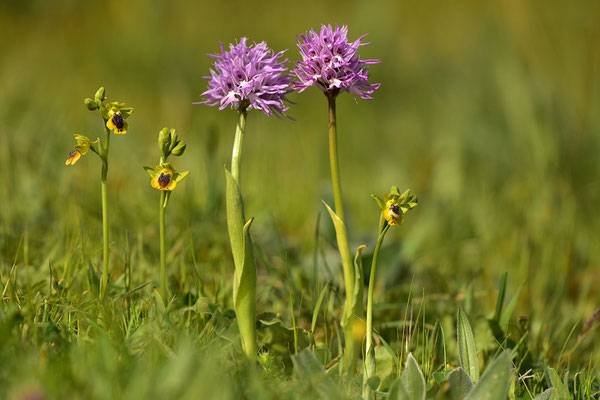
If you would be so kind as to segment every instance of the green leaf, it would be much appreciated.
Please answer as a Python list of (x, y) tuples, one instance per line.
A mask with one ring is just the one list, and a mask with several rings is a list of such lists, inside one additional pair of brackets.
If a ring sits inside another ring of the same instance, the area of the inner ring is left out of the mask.
[(380, 379), (380, 383), (378, 387), (378, 390), (382, 391), (387, 389), (394, 379), (396, 374), (395, 369), (395, 362), (394, 358), (387, 350), (384, 346), (376, 346), (375, 349), (376, 371), (375, 377), (377, 375)]
[(242, 268), (238, 277), (237, 276), (236, 289), (233, 291), (236, 292), (234, 301), (235, 303), (239, 302), (246, 293), (240, 293), (241, 288), (248, 288), (247, 281), (253, 278), (254, 282), (256, 278), (253, 249), (251, 240), (249, 230), (254, 218), (249, 219), (243, 227), (243, 257)]
[[(346, 284), (350, 283), (354, 286), (355, 277), (354, 268), (348, 242), (346, 228), (344, 223), (335, 212), (331, 209), (329, 205), (323, 201), (323, 203), (326, 207), (329, 213), (334, 225), (340, 255), (344, 269), (344, 275)], [(362, 311), (362, 296), (358, 300), (358, 294), (362, 294), (362, 289), (358, 292), (353, 290), (353, 296), (351, 306), (350, 308), (344, 307), (344, 314), (342, 317), (341, 326), (346, 327), (351, 317), (355, 305), (359, 304)]]
[(189, 175), (190, 171), (184, 171), (180, 173), (178, 172), (177, 171), (174, 175), (174, 180), (179, 183), (181, 181), (187, 177)]
[(126, 119), (133, 113), (134, 109), (135, 108), (129, 107), (123, 107), (119, 109), (119, 110), (124, 119)]
[(383, 199), (382, 199), (378, 196), (374, 194), (371, 194), (371, 196), (377, 203), (382, 210), (385, 209), (385, 203)]
[(325, 294), (329, 288), (329, 281), (323, 288), (320, 293), (314, 308), (312, 317), (311, 328), (311, 332), (314, 334), (319, 313), (324, 297)]
[(554, 393), (556, 392), (554, 388), (550, 388), (535, 397), (534, 400), (558, 400), (559, 398), (558, 394)]
[(496, 309), (493, 320), (497, 322), (499, 322), (502, 311), (503, 305), (506, 289), (508, 272), (505, 272), (502, 276), (496, 305)]
[(400, 377), (391, 385), (388, 395), (387, 400), (412, 400), (404, 385)]
[(500, 325), (505, 332), (510, 321), (512, 315), (517, 304), (518, 299), (521, 292), (524, 287), (526, 282), (523, 282), (520, 286), (515, 293), (508, 305), (500, 320)]
[(441, 383), (445, 381), (448, 377), (454, 370), (443, 370), (435, 372), (432, 375), (436, 383)]
[(448, 376), (448, 380), (450, 384), (450, 399), (463, 400), (473, 388), (474, 384), (472, 380), (463, 368), (457, 368), (452, 370)]
[(302, 378), (309, 377), (316, 374), (325, 374), (325, 370), (322, 365), (317, 359), (314, 354), (310, 349), (306, 348), (297, 354), (291, 356), (294, 368), (294, 372), (298, 377)]
[(564, 394), (564, 396), (565, 394), (567, 399), (571, 399), (571, 396), (569, 392), (569, 371), (566, 371), (563, 380)]
[(570, 398), (567, 388), (563, 384), (557, 372), (554, 368), (547, 368), (553, 388), (554, 388), (555, 396), (561, 400), (565, 399), (565, 400)]
[(395, 362), (396, 365), (401, 365), (400, 359), (398, 357), (394, 351), (394, 350), (390, 345), (383, 337), (378, 335), (379, 338), (384, 349), (385, 349)]
[(240, 193), (238, 184), (229, 171), (225, 167), (226, 181), (226, 200), (227, 216), (228, 230), (236, 271), (236, 275), (241, 275), (241, 268), (243, 263), (244, 255), (243, 230), (246, 221), (244, 216), (243, 201)]
[(354, 314), (359, 315), (361, 314), (363, 305), (363, 296), (364, 288), (363, 269), (361, 253), (368, 246), (362, 245), (358, 246), (354, 260), (354, 289), (352, 301), (352, 309)]
[(512, 367), (511, 354), (510, 350), (505, 350), (486, 368), (479, 382), (471, 391), (464, 400), (506, 400), (509, 390), (512, 374)]
[(160, 175), (160, 172), (158, 171), (154, 168), (146, 166), (143, 166), (144, 169), (152, 179), (153, 179)]
[(411, 195), (410, 193), (410, 189), (408, 189), (399, 197), (398, 201), (403, 214), (407, 212), (417, 206), (418, 202), (418, 199), (416, 195)]
[(426, 387), (423, 375), (414, 357), (409, 353), (405, 367), (401, 374), (400, 378), (411, 400), (425, 400), (426, 396)]
[(90, 289), (95, 296), (98, 296), (100, 281), (98, 274), (95, 269), (92, 263), (90, 262), (88, 266), (88, 281)]
[(471, 377), (472, 381), (476, 383), (479, 379), (479, 369), (478, 358), (474, 338), (470, 324), (463, 310), (459, 306), (457, 318), (457, 337), (459, 356), (459, 364), (469, 375)]
[(443, 361), (443, 365), (447, 365), (446, 347), (445, 340), (445, 336), (443, 327), (439, 319), (436, 323), (433, 333), (433, 351), (434, 359)]
[(233, 290), (234, 306), (245, 352), (248, 357), (254, 357), (256, 345), (256, 332), (255, 328), (256, 314), (256, 266), (252, 242), (249, 229), (253, 221), (253, 218), (244, 223), (244, 216), (243, 203), (238, 184), (229, 171), (225, 167), (226, 179), (226, 196), (228, 229), (235, 267)]
[(378, 376), (372, 376), (367, 380), (367, 384), (372, 390), (376, 390), (378, 387), (381, 381), (380, 377)]
[(305, 385), (309, 385), (312, 390), (310, 391), (317, 394), (320, 399), (331, 399), (339, 397), (339, 391), (331, 377), (327, 375), (322, 365), (317, 359), (314, 354), (310, 349), (303, 349), (300, 353), (291, 356), (292, 361), (294, 368), (294, 374), (297, 380), (301, 382)]
[(252, 243), (249, 231), (251, 225), (254, 219), (252, 218), (243, 226), (243, 244), (244, 248), (243, 261), (241, 272), (237, 281), (234, 285), (234, 306), (245, 350), (248, 354), (250, 348), (255, 349), (256, 344), (256, 330), (255, 326), (256, 316), (256, 268)]
[(258, 321), (262, 324), (266, 326), (272, 326), (279, 325), (284, 329), (290, 331), (294, 330), (293, 326), (289, 326), (282, 320), (278, 314), (271, 312), (265, 312), (267, 313), (262, 313), (258, 315)]
[(162, 298), (159, 291), (155, 288), (153, 291), (154, 303), (154, 305), (160, 314), (164, 314), (166, 310), (165, 303), (165, 299)]

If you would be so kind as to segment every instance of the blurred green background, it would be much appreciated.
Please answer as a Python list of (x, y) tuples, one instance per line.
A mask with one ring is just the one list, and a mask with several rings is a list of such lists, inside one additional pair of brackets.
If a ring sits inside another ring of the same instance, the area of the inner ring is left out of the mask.
[[(530, 317), (532, 332), (565, 340), (572, 325), (587, 319), (600, 304), (600, 156), (600, 5), (597, 1), (555, 2), (509, 0), (496, 2), (316, 1), (295, 2), (117, 1), (34, 1), (2, 0), (0, 9), (0, 168), (2, 172), (0, 242), (3, 269), (19, 261), (44, 270), (50, 262), (67, 265), (64, 254), (76, 232), (82, 232), (99, 258), (101, 245), (99, 161), (91, 152), (74, 167), (63, 166), (76, 132), (92, 137), (103, 135), (99, 116), (84, 109), (83, 100), (105, 85), (109, 100), (120, 100), (135, 108), (127, 134), (112, 139), (109, 187), (113, 277), (122, 274), (126, 245), (141, 248), (151, 266), (157, 259), (157, 194), (141, 166), (158, 162), (157, 133), (162, 126), (175, 127), (188, 145), (185, 156), (175, 160), (177, 169), (192, 171), (171, 198), (167, 221), (174, 253), (191, 239), (201, 273), (226, 279), (233, 270), (227, 246), (223, 203), (223, 164), (229, 164), (236, 113), (191, 103), (201, 100), (211, 59), (205, 55), (242, 36), (267, 43), (275, 50), (287, 49), (290, 61), (298, 60), (296, 36), (322, 23), (347, 24), (352, 40), (367, 32), (371, 45), (360, 48), (361, 57), (382, 59), (370, 69), (371, 81), (383, 84), (371, 101), (355, 100), (347, 94), (337, 100), (341, 173), (352, 245), (374, 244), (379, 210), (369, 194), (387, 192), (392, 184), (418, 193), (420, 206), (408, 216), (404, 225), (387, 236), (378, 301), (402, 301), (401, 291), (414, 279), (413, 290), (424, 293), (432, 309), (450, 313), (469, 290), (474, 291), (474, 310), (483, 314), (492, 312), (501, 273), (509, 271), (509, 295), (527, 281), (515, 313)], [(292, 121), (270, 118), (253, 111), (248, 118), (242, 172), (247, 214), (256, 217), (254, 236), (263, 253), (275, 265), (282, 265), (281, 248), (291, 255), (293, 269), (311, 271), (317, 214), (326, 244), (334, 239), (320, 199), (331, 201), (327, 140), (327, 106), (324, 96), (317, 89), (290, 95)], [(138, 284), (155, 273), (139, 269)], [(585, 348), (594, 344), (586, 341), (579, 354), (586, 361)], [(328, 261), (335, 263), (333, 250)]]

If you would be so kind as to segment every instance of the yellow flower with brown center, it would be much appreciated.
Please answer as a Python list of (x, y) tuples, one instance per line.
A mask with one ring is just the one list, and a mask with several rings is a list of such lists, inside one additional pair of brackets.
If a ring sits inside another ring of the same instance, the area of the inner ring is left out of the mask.
[(404, 214), (416, 206), (418, 202), (417, 196), (411, 194), (409, 189), (404, 192), (405, 193), (400, 194), (396, 186), (392, 186), (390, 194), (384, 193), (383, 199), (376, 195), (372, 195), (382, 210), (381, 216), (389, 226), (396, 226), (402, 224), (404, 220)]
[(172, 191), (176, 187), (177, 183), (184, 179), (189, 173), (189, 171), (185, 171), (181, 173), (177, 172), (175, 168), (169, 163), (164, 163), (156, 166), (155, 168), (145, 167), (144, 168), (151, 177), (151, 186), (158, 190), (167, 191)]
[(383, 217), (387, 222), (391, 226), (395, 226), (401, 224), (403, 221), (402, 213), (399, 205), (396, 199), (391, 199), (387, 201), (386, 206), (382, 212)]
[(109, 117), (106, 123), (106, 127), (110, 130), (117, 134), (125, 134), (128, 128), (128, 124), (126, 121), (119, 108), (115, 106), (111, 108), (108, 112)]
[(75, 134), (74, 136), (77, 142), (73, 149), (71, 150), (65, 163), (65, 165), (73, 165), (79, 160), (81, 156), (85, 155), (90, 149), (92, 144), (97, 142), (90, 142), (88, 138), (81, 135)]
[(65, 165), (73, 165), (78, 161), (82, 154), (76, 149), (75, 148), (71, 150), (65, 163)]
[(151, 182), (152, 187), (161, 190), (165, 190), (172, 191), (175, 187), (177, 182), (173, 179), (174, 171), (169, 168), (163, 167), (160, 171), (159, 175), (152, 179)]

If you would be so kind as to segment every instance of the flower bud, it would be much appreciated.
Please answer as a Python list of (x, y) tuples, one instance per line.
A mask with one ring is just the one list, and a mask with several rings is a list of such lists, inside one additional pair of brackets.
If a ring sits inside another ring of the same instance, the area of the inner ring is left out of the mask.
[(101, 102), (105, 100), (106, 99), (104, 87), (100, 87), (95, 94), (95, 98), (96, 102)]
[(99, 108), (97, 104), (96, 101), (90, 98), (86, 98), (84, 101), (85, 105), (86, 106), (88, 110), (93, 111)]
[(159, 136), (158, 140), (159, 148), (161, 152), (163, 159), (166, 159), (169, 154), (170, 154), (171, 140), (171, 134), (168, 128), (164, 127), (159, 133)]
[(177, 145), (178, 141), (178, 136), (176, 130), (177, 129), (171, 129), (170, 132), (170, 145), (169, 150), (173, 150), (173, 148)]
[(184, 141), (180, 140), (179, 140), (171, 151), (171, 155), (172, 154), (175, 156), (181, 156), (184, 152), (186, 148), (186, 145)]

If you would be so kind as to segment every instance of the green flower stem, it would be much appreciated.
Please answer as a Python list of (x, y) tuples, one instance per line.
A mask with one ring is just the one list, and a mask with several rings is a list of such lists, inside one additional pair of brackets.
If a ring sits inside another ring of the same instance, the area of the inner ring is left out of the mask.
[(328, 95), (329, 111), (329, 138), (330, 160), (330, 165), (334, 197), (335, 211), (339, 218), (345, 223), (345, 220), (343, 207), (341, 185), (339, 174), (339, 168), (337, 146), (337, 136), (336, 113), (336, 106), (335, 97), (332, 95)]
[(159, 292), (162, 299), (167, 305), (167, 298), (168, 294), (167, 285), (166, 262), (165, 227), (165, 215), (166, 205), (165, 203), (167, 195), (167, 191), (160, 191), (159, 216), (160, 245), (160, 285)]
[(384, 238), (390, 227), (381, 216), (378, 240), (373, 254), (367, 298), (366, 332), (366, 347), (364, 363), (365, 377), (363, 383), (363, 398), (369, 400), (374, 398), (374, 394), (368, 383), (368, 379), (376, 374), (376, 363), (374, 349), (372, 342), (373, 330), (373, 300), (377, 262), (379, 251)]
[(231, 174), (226, 169), (227, 189), (226, 197), (227, 201), (227, 215), (229, 236), (235, 267), (233, 290), (234, 307), (244, 352), (249, 359), (255, 359), (256, 355), (256, 268), (252, 242), (249, 230), (252, 220), (246, 222), (241, 191), (240, 166), (243, 138), (247, 113), (243, 108), (239, 113), (239, 119), (236, 130), (232, 155)]
[[(337, 235), (338, 248), (343, 267), (346, 298), (345, 300), (342, 321), (344, 326), (345, 346), (345, 355), (342, 366), (344, 373), (349, 374), (355, 369), (358, 355), (357, 346), (357, 342), (353, 330), (356, 319), (362, 312), (361, 308), (362, 298), (355, 302), (356, 306), (353, 310), (353, 303), (355, 275), (351, 254), (347, 238), (347, 235)], [(327, 94), (328, 99), (329, 113), (329, 142), (330, 164), (335, 208), (335, 212), (342, 222), (345, 224), (339, 168), (337, 145), (337, 134), (335, 94)]]
[(373, 298), (375, 282), (375, 278), (378, 256), (382, 242), (390, 226), (386, 224), (384, 228), (380, 232), (372, 260), (367, 298), (366, 334), (366, 353), (369, 354), (372, 350), (372, 330)]
[(102, 189), (102, 213), (103, 235), (103, 267), (100, 285), (100, 297), (104, 298), (107, 289), (109, 269), (109, 236), (108, 213), (107, 175), (108, 173), (108, 154), (110, 142), (110, 131), (106, 126), (106, 121), (104, 121), (105, 141), (102, 147), (101, 155), (102, 163), (101, 181)]
[(241, 154), (246, 121), (247, 111), (245, 110), (239, 110), (239, 118), (236, 130), (232, 155), (231, 173), (241, 190), (240, 172)]

